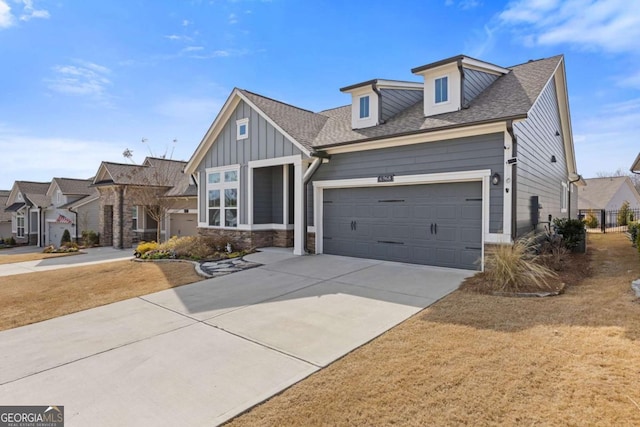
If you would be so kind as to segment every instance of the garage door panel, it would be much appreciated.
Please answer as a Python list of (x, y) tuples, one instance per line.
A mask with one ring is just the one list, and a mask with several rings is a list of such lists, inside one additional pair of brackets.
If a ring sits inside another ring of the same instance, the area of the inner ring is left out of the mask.
[[(324, 205), (324, 236), (340, 236), (339, 240), (325, 241), (324, 252), (342, 255), (460, 268), (478, 269), (474, 263), (479, 256), (482, 239), (482, 184), (477, 182), (337, 189), (324, 190), (325, 200), (340, 200), (334, 206)], [(339, 229), (332, 222), (331, 215), (344, 221)], [(357, 225), (352, 227), (352, 220)]]

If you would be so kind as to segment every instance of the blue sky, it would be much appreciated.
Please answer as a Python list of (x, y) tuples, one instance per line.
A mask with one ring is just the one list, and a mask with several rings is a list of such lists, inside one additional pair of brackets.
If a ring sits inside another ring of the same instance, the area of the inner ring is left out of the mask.
[(15, 180), (49, 181), (53, 176), (87, 178), (96, 173), (101, 160), (127, 162), (122, 153), (127, 148), (133, 150), (133, 160), (139, 163), (150, 153), (188, 160), (234, 86), (240, 87), (314, 111), (348, 104), (351, 98), (338, 88), (373, 78), (420, 81), (409, 69), (461, 53), (505, 67), (561, 53), (565, 55), (572, 121), (579, 173), (586, 177), (620, 168), (627, 170), (640, 150), (640, 15), (640, 2), (624, 0), (529, 0), (499, 1), (479, 0), (367, 1), (237, 0), (195, 1), (131, 0), (88, 1), (74, 0), (0, 0), (0, 189), (10, 189)]

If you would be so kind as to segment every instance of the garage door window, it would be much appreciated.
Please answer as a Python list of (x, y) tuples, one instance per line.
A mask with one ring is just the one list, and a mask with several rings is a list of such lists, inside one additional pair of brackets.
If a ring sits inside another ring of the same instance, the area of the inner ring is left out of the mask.
[(239, 172), (237, 167), (234, 168), (216, 169), (207, 170), (207, 222), (209, 226), (216, 227), (228, 227), (233, 228), (237, 227), (238, 211), (239, 205), (238, 201), (239, 197)]

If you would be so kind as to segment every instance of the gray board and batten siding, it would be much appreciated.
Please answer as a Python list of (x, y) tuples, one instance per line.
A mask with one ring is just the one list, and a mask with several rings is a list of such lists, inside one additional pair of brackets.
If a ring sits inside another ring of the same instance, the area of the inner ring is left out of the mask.
[[(239, 223), (246, 224), (248, 220), (247, 205), (248, 162), (250, 161), (297, 155), (307, 156), (294, 144), (245, 102), (242, 99), (197, 168), (199, 175), (199, 182), (204, 184), (199, 186), (199, 218), (206, 218), (206, 205), (207, 201), (206, 188), (206, 169), (216, 167), (240, 164), (240, 201)], [(249, 133), (247, 139), (237, 140), (236, 120), (249, 118)]]
[(487, 73), (480, 71), (465, 68), (463, 69), (464, 75), (464, 105), (466, 105), (494, 82), (500, 76), (493, 74)]
[(423, 99), (423, 89), (416, 90), (398, 89), (380, 89), (381, 94), (382, 114), (381, 116), (382, 120), (387, 120), (392, 117)]
[[(497, 172), (502, 176), (504, 169), (504, 133), (495, 133), (456, 139), (347, 153), (333, 155), (328, 163), (322, 164), (313, 177), (314, 181), (375, 177), (382, 175), (405, 175), (428, 174), (490, 169), (492, 173)], [(489, 232), (494, 233), (503, 232), (503, 181), (496, 185), (490, 185), (490, 211)], [(311, 192), (308, 192), (307, 216), (309, 225), (313, 225), (313, 200)]]
[[(557, 101), (555, 83), (552, 79), (529, 112), (527, 120), (514, 124), (514, 130), (517, 140), (516, 148), (518, 161), (516, 169), (517, 179), (517, 235), (520, 236), (534, 230), (532, 219), (532, 211), (531, 196), (538, 196), (542, 209), (540, 213), (539, 224), (535, 231), (541, 231), (550, 214), (552, 218), (566, 217), (567, 213), (561, 212), (561, 201), (563, 188), (562, 183), (567, 181), (567, 167), (562, 134), (555, 135), (561, 130), (561, 126)], [(576, 212), (574, 203), (570, 209), (574, 217)], [(555, 156), (556, 162), (551, 161), (551, 156)], [(571, 198), (577, 198), (575, 191)]]

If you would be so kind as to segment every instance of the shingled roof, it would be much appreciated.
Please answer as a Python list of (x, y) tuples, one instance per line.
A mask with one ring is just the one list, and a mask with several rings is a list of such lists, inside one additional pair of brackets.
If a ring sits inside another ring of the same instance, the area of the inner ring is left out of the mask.
[(91, 186), (92, 183), (92, 179), (83, 179), (61, 178), (53, 178), (52, 182), (55, 182), (62, 193), (66, 195), (82, 195), (87, 196), (97, 194), (97, 190)]
[(629, 177), (625, 176), (619, 176), (617, 177), (608, 177), (584, 179), (587, 185), (579, 189), (578, 198), (578, 207), (581, 209), (607, 209), (607, 206), (615, 195), (624, 185), (628, 185), (631, 194), (635, 196), (636, 200), (627, 200), (635, 204), (640, 203), (640, 196), (633, 185)]
[(7, 203), (10, 194), (10, 190), (0, 190), (0, 222), (11, 222), (11, 220), (12, 216), (10, 212), (5, 212), (5, 206)]
[(550, 58), (533, 61), (507, 68), (511, 71), (500, 77), (484, 91), (471, 101), (468, 107), (457, 111), (424, 118), (423, 101), (418, 102), (379, 125), (367, 128), (355, 130), (351, 128), (351, 105), (336, 108), (315, 113), (270, 99), (245, 90), (239, 90), (277, 124), (299, 142), (307, 147), (318, 148), (415, 133), (421, 133), (449, 128), (525, 117), (542, 91), (553, 75), (563, 57), (559, 55)]
[[(94, 185), (114, 184), (117, 185), (136, 185), (166, 187), (172, 187), (184, 177), (182, 171), (187, 162), (173, 160), (154, 158), (146, 158), (143, 165), (125, 164), (109, 162), (102, 162), (99, 173), (104, 172), (99, 176), (97, 175), (94, 181)], [(106, 180), (104, 175), (109, 176)]]
[(46, 207), (50, 205), (50, 198), (46, 196), (50, 183), (46, 182), (16, 181), (15, 184), (18, 190), (23, 196), (27, 204), (33, 206)]

